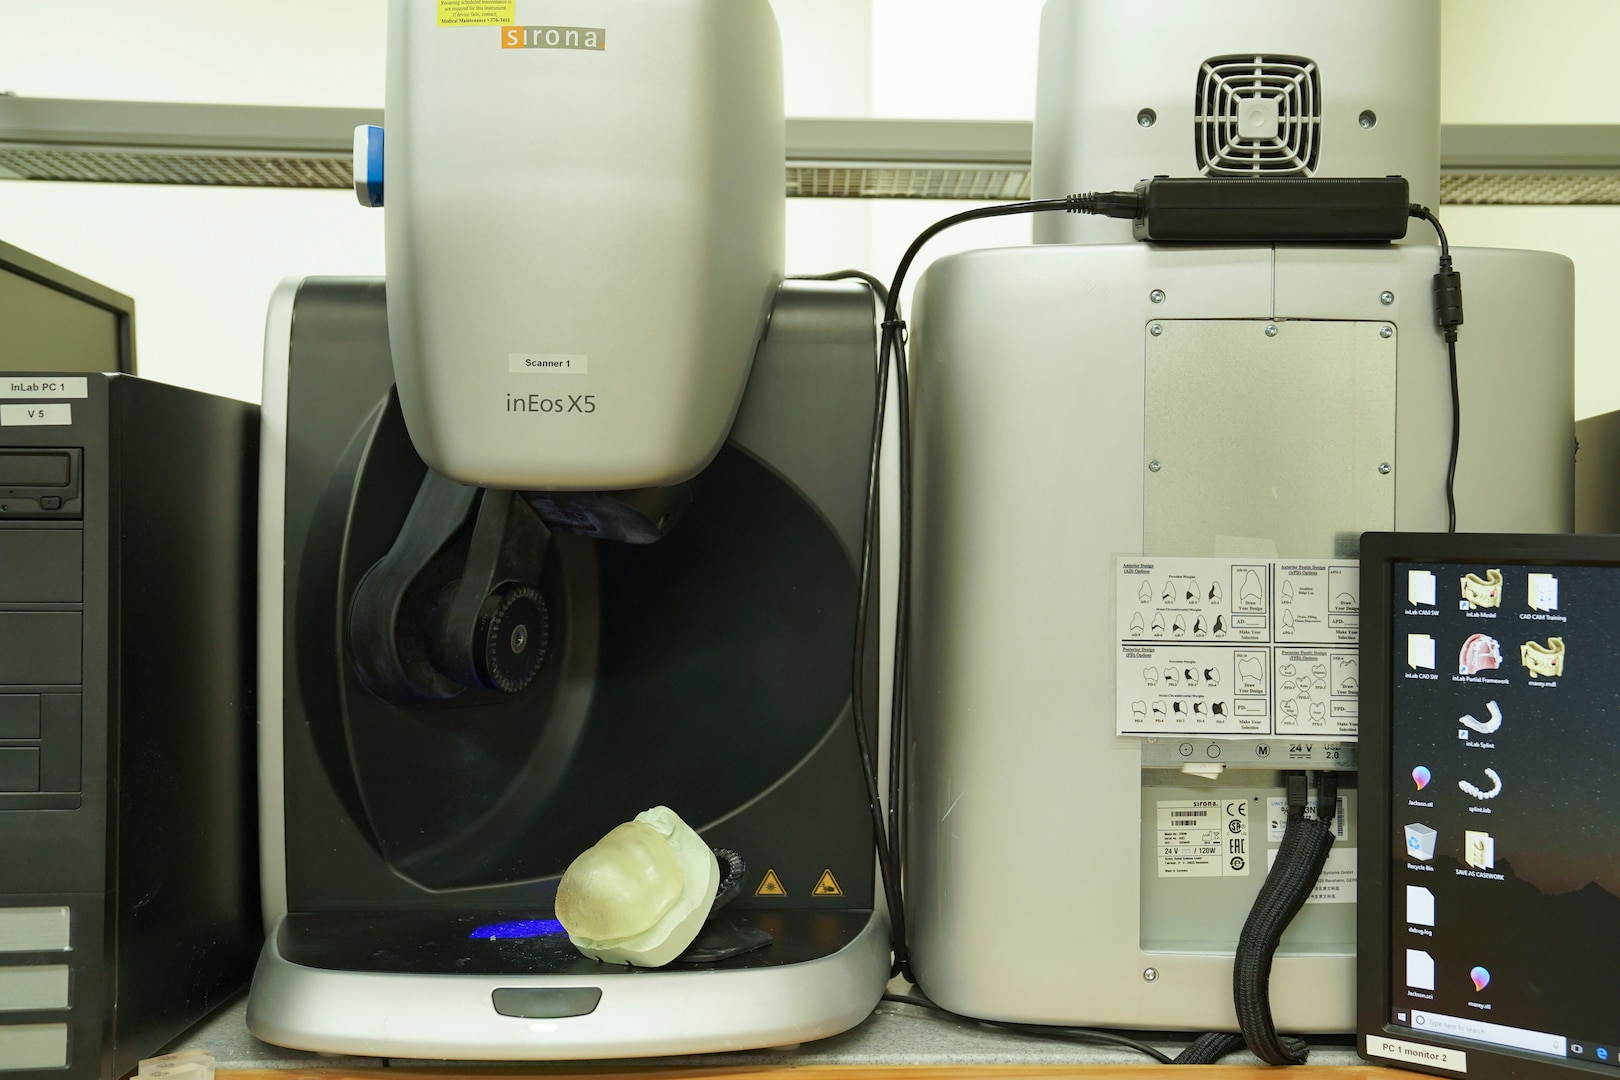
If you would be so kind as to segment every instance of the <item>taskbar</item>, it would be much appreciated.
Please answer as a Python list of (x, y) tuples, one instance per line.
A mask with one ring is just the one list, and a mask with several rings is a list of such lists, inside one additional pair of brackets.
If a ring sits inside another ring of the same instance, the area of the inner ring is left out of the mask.
[(1620, 1068), (1620, 1043), (1584, 1039), (1419, 1010), (1395, 1009), (1392, 1016), (1394, 1022), (1417, 1033), (1527, 1051), (1556, 1057), (1576, 1059)]

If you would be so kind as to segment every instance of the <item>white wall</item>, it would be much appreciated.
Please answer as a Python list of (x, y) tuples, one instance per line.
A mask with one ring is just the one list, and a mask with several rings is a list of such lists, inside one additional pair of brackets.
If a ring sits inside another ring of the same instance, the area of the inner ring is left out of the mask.
[[(362, 210), (347, 193), (0, 182), (0, 237), (136, 297), (141, 369), (151, 376), (256, 400), (263, 309), (274, 283), (287, 274), (381, 274), (381, 214)], [(32, 96), (368, 106), (381, 105), (386, 0), (278, 0), (268, 5), (187, 0), (81, 0), (73, 5), (0, 0), (0, 89)], [(1033, 113), (1038, 0), (772, 0), (784, 32), (786, 104), (791, 115), (1029, 118)], [(1443, 118), (1449, 122), (1620, 122), (1620, 69), (1605, 52), (1620, 35), (1620, 4), (1612, 0), (1443, 0)], [(1545, 247), (1577, 258), (1580, 362), (1577, 409), (1581, 415), (1620, 408), (1620, 366), (1611, 363), (1600, 302), (1620, 288), (1620, 208), (1448, 208), (1446, 222), (1457, 244)], [(854, 266), (888, 277), (915, 231), (959, 205), (796, 199), (789, 206), (788, 272), (812, 272)], [(965, 225), (931, 244), (917, 270), (948, 250), (1027, 241), (1026, 218)]]
[(255, 104), (381, 107), (386, 0), (276, 0), (267, 4), (239, 0), (77, 0), (73, 3), (0, 0), (0, 88), (23, 96)]
[(383, 274), (381, 213), (362, 209), (350, 193), (324, 191), (0, 182), (0, 238), (135, 298), (138, 369), (143, 376), (254, 402), (259, 401), (262, 340), (266, 306), (276, 283), (286, 276)]
[(1615, 63), (1615, 44), (1620, 38), (1620, 4), (1610, 0), (1443, 0), (1442, 95), (1444, 121), (1454, 123), (1533, 124), (1620, 123), (1620, 66)]
[[(382, 274), (381, 214), (363, 210), (348, 192), (0, 182), (0, 238), (131, 296), (136, 300), (137, 359), (143, 375), (257, 402), (264, 313), (269, 296), (281, 277), (310, 274)], [(276, 0), (275, 4), (207, 3), (197, 0), (81, 0), (73, 5), (0, 0), (0, 88), (24, 96), (265, 104), (381, 107), (386, 0)]]
[[(1518, 0), (1443, 0), (1442, 117), (1448, 123), (1534, 124), (1620, 124), (1620, 65), (1614, 62), (1614, 43), (1620, 40), (1620, 4), (1612, 0), (1560, 0), (1531, 4)], [(1447, 207), (1442, 216), (1454, 244), (1490, 247), (1519, 247), (1556, 251), (1572, 258), (1576, 266), (1576, 411), (1578, 418), (1620, 409), (1620, 366), (1609, 311), (1612, 297), (1620, 292), (1620, 207)], [(1466, 324), (1460, 346), (1466, 348)]]
[[(1576, 268), (1576, 415), (1580, 418), (1620, 409), (1620, 345), (1610, 313), (1620, 282), (1620, 207), (1469, 207), (1445, 207), (1442, 217), (1453, 245), (1551, 250), (1572, 258)], [(1469, 329), (1465, 322), (1459, 336), (1459, 358), (1465, 363)], [(1464, 272), (1464, 310), (1469, 310), (1466, 260), (1459, 256), (1458, 268)]]
[(874, 61), (872, 115), (883, 117), (967, 119), (1032, 119), (1034, 112), (1036, 59), (1041, 0), (874, 0), (871, 31)]

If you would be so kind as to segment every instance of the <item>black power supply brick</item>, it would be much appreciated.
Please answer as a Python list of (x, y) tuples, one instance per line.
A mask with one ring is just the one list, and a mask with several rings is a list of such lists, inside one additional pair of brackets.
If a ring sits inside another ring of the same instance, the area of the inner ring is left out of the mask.
[(1411, 199), (1407, 180), (1399, 176), (1383, 178), (1157, 178), (1137, 184), (1134, 235), (1136, 240), (1225, 242), (1320, 241), (1390, 241), (1406, 236)]

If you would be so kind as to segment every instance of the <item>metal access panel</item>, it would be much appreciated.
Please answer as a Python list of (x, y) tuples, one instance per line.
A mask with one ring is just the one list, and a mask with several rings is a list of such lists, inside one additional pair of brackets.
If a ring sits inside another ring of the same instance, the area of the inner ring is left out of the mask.
[(1366, 321), (1164, 320), (1148, 324), (1146, 340), (1144, 551), (1165, 555), (1354, 556), (1360, 532), (1395, 527), (1395, 409), (1398, 339), (1392, 324)]
[[(1141, 892), (1140, 939), (1144, 953), (1223, 953), (1231, 950), (1280, 847), (1285, 823), (1283, 773), (1263, 768), (1229, 768), (1215, 783), (1189, 776), (1175, 769), (1144, 767), (1142, 774), (1140, 882)], [(1355, 776), (1341, 771), (1334, 845), (1316, 887), (1281, 938), (1278, 956), (1353, 955), (1356, 943), (1355, 896), (1357, 849)], [(1329, 747), (1344, 746), (1353, 754), (1354, 743), (1256, 743), (1276, 747), (1276, 756), (1292, 760), (1294, 747), (1316, 756)], [(1172, 747), (1192, 743), (1202, 752), (1207, 740), (1158, 740)], [(1227, 743), (1224, 750), (1235, 757), (1249, 750), (1246, 743)], [(1320, 762), (1318, 767), (1335, 767), (1338, 762)]]

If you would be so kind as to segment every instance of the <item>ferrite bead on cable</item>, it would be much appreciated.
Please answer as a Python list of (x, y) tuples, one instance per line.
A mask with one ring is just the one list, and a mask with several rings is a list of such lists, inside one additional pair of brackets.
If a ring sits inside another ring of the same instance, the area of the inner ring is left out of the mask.
[(1460, 273), (1446, 265), (1433, 278), (1433, 291), (1436, 322), (1437, 326), (1454, 334), (1455, 329), (1464, 322), (1462, 291)]

